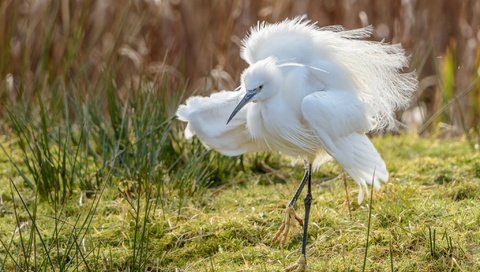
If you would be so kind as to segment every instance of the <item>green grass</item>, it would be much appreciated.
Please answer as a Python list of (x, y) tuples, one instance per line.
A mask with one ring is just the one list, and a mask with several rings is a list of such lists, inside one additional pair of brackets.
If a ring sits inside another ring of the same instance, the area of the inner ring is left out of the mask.
[[(190, 184), (195, 177), (194, 170), (188, 167), (170, 172), (166, 168), (156, 175), (120, 175), (111, 168), (105, 171), (102, 184), (92, 191), (75, 189), (63, 201), (43, 200), (15, 172), (22, 171), (28, 173), (22, 161), (22, 151), (13, 143), (4, 137), (1, 141), (12, 162), (3, 153), (0, 162), (3, 168), (0, 183), (1, 202), (0, 213), (1, 265), (7, 270), (15, 269), (15, 265), (22, 269), (71, 271), (82, 270), (143, 270), (174, 271), (177, 267), (184, 271), (280, 271), (298, 258), (301, 240), (299, 227), (295, 227), (291, 238), (283, 248), (269, 241), (281, 223), (283, 209), (294, 190), (302, 173), (302, 166), (291, 166), (288, 161), (277, 156), (267, 158), (268, 163), (282, 170), (262, 172), (257, 162), (267, 157), (246, 156), (243, 162), (244, 170), (239, 166), (230, 168), (231, 173), (222, 177), (223, 182), (209, 188), (182, 193), (176, 186), (181, 186), (180, 177), (184, 179), (183, 185)], [(383, 136), (375, 139), (375, 143), (387, 162), (392, 179), (378, 191), (373, 191), (370, 234), (365, 271), (401, 271), (478, 271), (480, 267), (480, 208), (480, 155), (478, 150), (471, 150), (465, 139), (426, 139), (409, 136)], [(323, 184), (319, 181), (337, 177), (342, 170), (335, 162), (328, 162), (315, 177), (314, 196), (307, 252), (310, 271), (361, 271), (363, 267), (369, 210), (368, 200), (361, 205), (356, 204), (356, 187), (350, 178), (346, 184), (351, 203), (347, 203), (344, 184), (341, 179)], [(216, 160), (236, 160), (220, 157), (211, 160), (212, 152), (196, 160), (200, 165)], [(197, 144), (180, 143), (186, 147), (202, 150)], [(205, 177), (206, 182), (218, 179), (219, 174)], [(11, 162), (20, 166), (16, 170)]]

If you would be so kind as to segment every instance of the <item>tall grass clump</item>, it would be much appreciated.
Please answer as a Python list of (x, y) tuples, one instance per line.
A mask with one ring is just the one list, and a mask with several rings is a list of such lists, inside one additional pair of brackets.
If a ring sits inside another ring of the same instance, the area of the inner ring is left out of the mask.
[[(239, 160), (229, 160), (205, 149), (198, 141), (182, 142), (182, 129), (174, 121), (173, 114), (186, 88), (183, 73), (163, 63), (169, 56), (166, 52), (153, 61), (145, 59), (145, 34), (141, 30), (146, 24), (144, 17), (147, 10), (139, 8), (133, 1), (124, 1), (124, 5), (114, 5), (113, 15), (107, 24), (103, 17), (107, 12), (100, 2), (85, 2), (81, 3), (52, 1), (39, 2), (17, 1), (3, 1), (0, 5), (1, 20), (0, 35), (0, 92), (2, 111), (2, 132), (10, 141), (1, 144), (1, 155), (7, 157), (13, 170), (13, 177), (1, 182), (10, 186), (8, 198), (16, 217), (11, 234), (1, 234), (1, 269), (66, 270), (103, 270), (119, 266), (137, 270), (145, 270), (150, 256), (148, 234), (157, 209), (178, 209), (179, 215), (186, 199), (216, 182), (223, 183), (229, 175), (226, 171), (239, 167)], [(122, 265), (105, 260), (102, 253), (112, 247), (89, 242), (97, 227), (93, 225), (106, 189), (110, 194), (115, 187), (131, 209), (127, 217), (132, 222), (128, 232), (130, 252)], [(74, 211), (78, 216), (72, 221), (69, 215)]]
[[(141, 27), (147, 25), (145, 17), (150, 18), (147, 7), (131, 1), (123, 1), (123, 5), (111, 5), (110, 10), (104, 4), (89, 2), (81, 3), (48, 1), (41, 3), (7, 1), (2, 3), (2, 13), (9, 18), (1, 33), (9, 44), (2, 44), (2, 75), (5, 80), (0, 89), (6, 111), (5, 119), (11, 132), (18, 136), (17, 144), (22, 151), (26, 167), (23, 171), (25, 183), (31, 187), (35, 185), (41, 197), (52, 198), (51, 193), (56, 190), (62, 200), (71, 192), (76, 183), (81, 190), (90, 190), (99, 185), (87, 182), (88, 178), (81, 168), (87, 166), (95, 171), (107, 169), (116, 175), (130, 179), (151, 176), (156, 171), (174, 173), (196, 159), (192, 156), (218, 157), (205, 151), (198, 152), (199, 142), (182, 144), (180, 130), (173, 122), (173, 114), (186, 88), (183, 73), (163, 63), (174, 53), (165, 52), (154, 60), (147, 55), (148, 51), (155, 49), (145, 43), (149, 37)], [(193, 175), (199, 180), (207, 179), (207, 173), (213, 174), (221, 168), (205, 165), (203, 174)], [(108, 25), (102, 16), (108, 13), (113, 13)]]

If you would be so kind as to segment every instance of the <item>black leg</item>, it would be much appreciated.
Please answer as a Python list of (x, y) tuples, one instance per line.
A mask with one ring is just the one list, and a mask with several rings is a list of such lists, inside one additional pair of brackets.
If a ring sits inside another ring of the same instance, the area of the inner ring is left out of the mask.
[(288, 205), (288, 207), (293, 207), (298, 199), (304, 187), (307, 182), (309, 176), (311, 176), (311, 164), (307, 162), (305, 162), (305, 172), (300, 184), (299, 185), (296, 190), (294, 195)]
[(311, 187), (311, 164), (308, 164), (308, 173), (307, 182), (308, 180), (307, 189), (307, 194), (304, 200), (305, 210), (304, 222), (303, 227), (303, 232), (302, 245), (301, 252), (305, 259), (306, 261), (306, 252), (307, 238), (307, 234), (309, 218), (310, 209), (312, 200)]
[[(305, 208), (305, 212), (303, 226), (303, 235), (302, 240), (301, 255), (302, 255), (296, 263), (290, 266), (285, 269), (286, 272), (299, 271), (306, 271), (306, 267), (307, 263), (306, 258), (306, 251), (307, 239), (309, 216), (312, 199), (311, 188), (311, 165), (309, 162), (306, 169), (305, 176), (302, 181), (302, 182), (297, 190), (301, 192), (306, 182), (307, 184), (307, 194), (304, 200)], [(291, 202), (295, 203), (300, 193), (296, 193), (294, 197)]]

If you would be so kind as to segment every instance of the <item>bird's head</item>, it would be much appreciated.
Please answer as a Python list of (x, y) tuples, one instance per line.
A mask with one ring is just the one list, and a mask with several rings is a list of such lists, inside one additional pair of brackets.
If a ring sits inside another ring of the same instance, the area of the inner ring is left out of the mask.
[(235, 108), (227, 121), (227, 125), (231, 120), (244, 106), (250, 102), (260, 102), (266, 100), (274, 95), (278, 89), (282, 76), (274, 58), (269, 57), (253, 64), (243, 71), (241, 79), (241, 86), (242, 90), (245, 90), (245, 95), (243, 98)]

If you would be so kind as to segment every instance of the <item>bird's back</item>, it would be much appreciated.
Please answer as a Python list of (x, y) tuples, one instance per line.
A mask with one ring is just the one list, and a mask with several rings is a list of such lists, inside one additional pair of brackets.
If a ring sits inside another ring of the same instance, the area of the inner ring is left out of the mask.
[(304, 64), (309, 62), (309, 57), (317, 55), (315, 48), (315, 38), (312, 34), (316, 29), (315, 25), (309, 24), (309, 21), (304, 21), (301, 16), (292, 20), (288, 20), (275, 24), (270, 24), (260, 23), (255, 27), (250, 30), (250, 34), (244, 39), (241, 51), (241, 57), (250, 65), (256, 62), (269, 57), (274, 57), (280, 62), (286, 62), (293, 61)]

